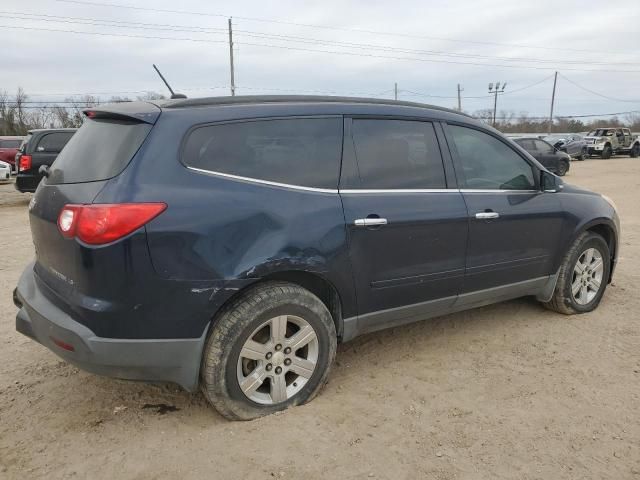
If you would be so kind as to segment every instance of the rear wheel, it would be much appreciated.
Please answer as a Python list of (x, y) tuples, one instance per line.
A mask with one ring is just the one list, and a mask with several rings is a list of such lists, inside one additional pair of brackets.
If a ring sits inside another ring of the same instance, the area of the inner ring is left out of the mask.
[(630, 154), (631, 158), (637, 158), (639, 155), (640, 157), (640, 144), (636, 143), (631, 150)]
[(215, 320), (204, 351), (201, 371), (202, 389), (209, 402), (225, 417), (236, 420), (249, 420), (307, 402), (314, 397), (325, 383), (335, 355), (337, 342), (335, 327), (331, 315), (324, 304), (312, 293), (296, 285), (280, 282), (269, 282), (254, 288), (227, 307)]
[(603, 159), (607, 159), (611, 158), (612, 153), (612, 149), (610, 145), (606, 145), (603, 150), (601, 154), (601, 158)]
[(590, 232), (584, 232), (576, 240), (565, 256), (559, 271), (559, 275), (552, 299), (544, 304), (547, 308), (563, 314), (570, 314), (590, 312), (597, 307), (605, 291), (610, 271), (610, 253), (607, 243), (600, 235)]

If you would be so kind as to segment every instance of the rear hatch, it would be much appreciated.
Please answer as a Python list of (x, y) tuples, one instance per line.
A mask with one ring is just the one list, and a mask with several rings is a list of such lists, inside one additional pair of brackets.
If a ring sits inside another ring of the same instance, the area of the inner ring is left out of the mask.
[[(85, 245), (73, 238), (64, 238), (57, 224), (58, 218), (66, 204), (83, 205), (91, 204), (106, 183), (111, 179), (118, 176), (128, 165), (147, 137), (159, 115), (160, 109), (151, 104), (137, 103), (138, 113), (131, 106), (106, 105), (104, 110), (87, 112), (83, 125), (66, 145), (51, 167), (48, 177), (41, 182), (29, 206), (30, 223), (36, 254), (35, 270), (40, 281), (65, 302), (91, 303), (94, 295), (109, 292), (98, 292), (106, 272), (95, 263), (105, 259), (111, 246), (93, 247)], [(103, 250), (94, 255), (92, 250)]]

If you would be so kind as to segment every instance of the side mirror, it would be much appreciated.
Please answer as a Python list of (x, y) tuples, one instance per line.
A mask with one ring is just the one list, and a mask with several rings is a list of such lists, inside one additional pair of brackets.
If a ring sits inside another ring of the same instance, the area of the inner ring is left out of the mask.
[(555, 175), (545, 170), (540, 170), (540, 184), (542, 192), (547, 192), (554, 193), (562, 189), (562, 180)]

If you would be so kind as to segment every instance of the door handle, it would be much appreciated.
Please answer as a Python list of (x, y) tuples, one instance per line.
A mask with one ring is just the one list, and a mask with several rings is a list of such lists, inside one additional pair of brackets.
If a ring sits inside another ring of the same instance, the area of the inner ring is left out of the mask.
[(475, 214), (475, 218), (478, 219), (483, 220), (500, 218), (498, 217), (500, 216), (498, 212), (480, 212)]
[(354, 226), (365, 227), (387, 225), (388, 222), (386, 218), (381, 218), (376, 217), (372, 218), (368, 218), (358, 219), (354, 220)]

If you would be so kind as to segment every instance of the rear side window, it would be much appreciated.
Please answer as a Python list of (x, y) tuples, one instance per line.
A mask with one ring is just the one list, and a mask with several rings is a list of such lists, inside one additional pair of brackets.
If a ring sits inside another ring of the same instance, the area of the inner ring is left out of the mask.
[(535, 184), (532, 166), (510, 147), (493, 136), (472, 128), (450, 125), (449, 130), (453, 138), (459, 161), (458, 166), (462, 168), (464, 188), (475, 189), (508, 190), (530, 190), (535, 189)]
[(446, 184), (443, 164), (433, 125), (428, 122), (397, 120), (353, 119), (352, 132), (362, 187), (372, 189), (413, 189), (446, 188)]
[(333, 189), (337, 188), (342, 144), (342, 118), (305, 118), (303, 119), (282, 119), (253, 121), (205, 126), (192, 131), (186, 141), (183, 153), (183, 161), (187, 166), (215, 172), (292, 185), (318, 188)]
[(152, 127), (148, 124), (134, 121), (107, 119), (90, 119), (86, 118), (80, 129), (73, 135), (67, 145), (54, 162), (47, 183), (51, 184), (88, 182), (108, 179), (117, 175), (122, 171), (142, 144)]
[(53, 153), (58, 153), (62, 150), (73, 134), (73, 132), (54, 132), (43, 135), (40, 139), (35, 149), (36, 152)]

